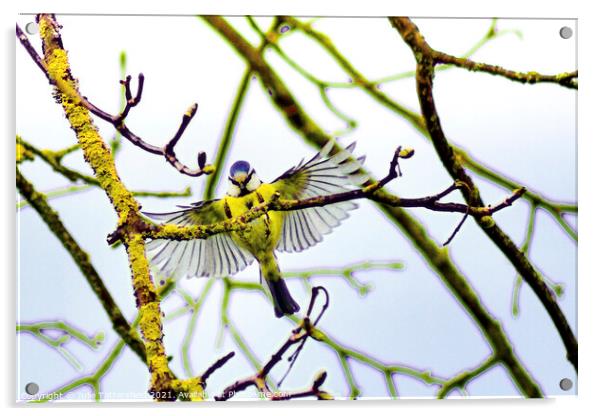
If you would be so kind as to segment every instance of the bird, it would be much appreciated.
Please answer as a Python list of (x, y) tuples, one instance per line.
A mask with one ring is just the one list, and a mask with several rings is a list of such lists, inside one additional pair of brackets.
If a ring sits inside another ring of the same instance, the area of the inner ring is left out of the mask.
[[(300, 252), (314, 246), (349, 216), (349, 212), (359, 206), (353, 201), (345, 201), (323, 206), (289, 211), (269, 211), (240, 230), (218, 233), (207, 238), (181, 241), (160, 239), (146, 241), (146, 250), (149, 261), (164, 275), (176, 279), (185, 275), (189, 277), (226, 277), (240, 272), (255, 261), (259, 262), (260, 282), (265, 285), (273, 303), (275, 316), (279, 318), (299, 311), (299, 306), (288, 290), (277, 261), (276, 252)], [(181, 226), (198, 225), (209, 225), (240, 216), (259, 204), (270, 200), (277, 192), (279, 198), (297, 200), (345, 192), (367, 182), (368, 176), (360, 172), (366, 156), (354, 159), (352, 153), (356, 146), (355, 142), (340, 150), (335, 149), (335, 140), (331, 139), (307, 163), (303, 160), (270, 183), (263, 182), (248, 161), (240, 160), (232, 164), (229, 170), (229, 188), (223, 198), (195, 202), (188, 205), (178, 205), (178, 210), (161, 213), (142, 212), (148, 217), (163, 224), (173, 224)]]

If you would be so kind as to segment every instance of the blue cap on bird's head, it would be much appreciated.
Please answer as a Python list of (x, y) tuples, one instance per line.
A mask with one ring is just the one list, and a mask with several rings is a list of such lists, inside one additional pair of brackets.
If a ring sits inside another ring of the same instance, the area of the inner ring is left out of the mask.
[(230, 172), (230, 179), (236, 182), (241, 183), (245, 182), (250, 174), (251, 168), (250, 164), (246, 161), (238, 161), (231, 165)]

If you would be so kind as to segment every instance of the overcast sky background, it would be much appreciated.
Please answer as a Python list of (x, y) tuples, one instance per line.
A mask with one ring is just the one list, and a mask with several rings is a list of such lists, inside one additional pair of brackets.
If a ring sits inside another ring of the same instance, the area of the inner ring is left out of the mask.
[[(404, 237), (368, 201), (361, 201), (360, 208), (318, 246), (303, 253), (278, 255), (282, 270), (324, 266), (341, 266), (365, 260), (394, 260), (404, 262), (404, 271), (360, 273), (360, 280), (372, 283), (374, 290), (363, 299), (341, 279), (314, 279), (331, 291), (331, 305), (321, 324), (337, 340), (387, 362), (431, 369), (436, 375), (448, 377), (487, 358), (489, 347), (472, 321)], [(79, 79), (81, 92), (102, 108), (117, 113), (119, 100), (119, 52), (127, 51), (129, 74), (145, 73), (144, 99), (128, 118), (128, 127), (156, 145), (163, 145), (177, 128), (184, 110), (195, 101), (200, 109), (175, 150), (184, 162), (193, 165), (197, 151), (206, 150), (211, 161), (246, 63), (210, 28), (194, 17), (122, 17), (59, 16), (74, 75)], [(454, 69), (436, 74), (434, 94), (446, 134), (481, 160), (550, 198), (565, 201), (576, 201), (575, 92), (555, 85), (522, 85), (497, 77)], [(548, 395), (575, 394), (576, 387), (565, 393), (558, 386), (560, 378), (576, 378), (553, 324), (529, 288), (523, 285), (520, 318), (512, 318), (510, 310), (514, 269), (475, 224), (469, 219), (450, 247), (451, 256), (470, 281), (491, 313), (502, 321), (518, 355)], [(90, 333), (104, 331), (107, 339), (96, 352), (71, 342), (68, 347), (84, 364), (84, 373), (93, 371), (117, 339), (105, 314), (69, 256), (30, 207), (19, 212), (19, 322), (62, 319)], [(390, 189), (406, 197), (431, 195), (452, 183), (431, 146), (410, 125), (357, 89), (329, 91), (332, 99), (345, 113), (359, 120), (359, 127), (341, 141), (358, 141), (357, 154), (367, 154), (367, 167), (377, 176), (385, 175), (392, 150), (399, 144), (416, 148), (415, 157), (401, 164), (405, 175), (391, 184)], [(315, 151), (288, 127), (257, 80), (253, 82), (247, 96), (227, 165), (241, 158), (250, 161), (264, 180), (271, 180)], [(127, 317), (134, 317), (135, 309), (125, 252), (108, 248), (104, 239), (115, 227), (115, 216), (103, 192), (95, 189), (51, 202), (82, 247), (92, 254), (93, 262)], [(523, 39), (510, 34), (490, 42), (473, 58), (517, 70), (556, 73), (576, 68), (576, 39), (564, 40), (557, 34), (561, 26), (576, 28), (573, 20), (500, 20), (499, 29), (520, 29)], [(415, 63), (409, 50), (386, 19), (328, 18), (315, 23), (370, 80), (411, 69)], [(74, 143), (74, 137), (43, 75), (17, 43), (17, 133), (41, 148), (59, 149)], [(203, 180), (183, 176), (157, 156), (145, 153), (125, 141), (116, 163), (123, 182), (132, 189), (159, 190), (193, 188), (194, 198), (166, 199), (140, 198), (144, 210), (159, 211), (199, 199)], [(576, 333), (576, 246), (545, 212), (538, 212), (531, 259), (548, 276), (566, 285), (560, 304)], [(257, 293), (238, 292), (232, 297), (231, 316), (261, 361), (267, 360), (289, 334), (290, 323), (273, 318), (272, 307)], [(29, 335), (18, 336), (18, 395), (29, 381), (36, 381), (44, 393), (79, 375), (60, 355)], [(416, 23), (433, 47), (459, 56), (487, 31), (489, 19), (416, 19)], [(204, 306), (192, 346), (192, 363), (195, 374), (204, 371), (216, 358), (235, 348), (228, 334), (221, 348), (215, 349), (222, 285), (217, 282)], [(349, 394), (335, 354), (317, 342), (309, 342), (283, 388), (304, 388), (320, 368), (329, 370), (325, 388), (340, 398)], [(310, 114), (326, 131), (333, 132), (345, 126), (324, 107), (317, 90), (271, 52), (268, 59)], [(280, 42), (288, 54), (322, 79), (344, 81), (349, 77), (313, 42), (300, 34), (292, 34)], [(148, 382), (147, 368), (127, 350), (101, 384), (104, 391), (144, 395)], [(511, 396), (518, 394), (503, 368), (498, 366), (468, 385), (470, 395)], [(528, 216), (528, 203), (520, 202), (496, 215), (497, 222), (518, 244), (523, 240)], [(241, 353), (211, 377), (208, 389), (212, 396), (236, 379), (251, 374), (252, 369)], [(444, 242), (460, 219), (459, 215), (412, 210), (439, 243)], [(384, 378), (376, 371), (353, 362), (351, 366), (364, 397), (386, 397)], [(22, 172), (42, 191), (65, 185), (65, 180), (38, 161), (22, 165)], [(181, 376), (180, 347), (187, 317), (165, 323), (167, 351), (174, 356), (171, 367)], [(410, 107), (418, 108), (412, 79), (381, 85), (384, 91)], [(437, 389), (398, 374), (394, 379), (402, 397), (431, 396)], [(509, 192), (477, 179), (486, 203), (497, 203)], [(257, 45), (258, 39), (243, 18), (231, 18), (231, 23)], [(300, 282), (288, 284), (303, 309), (310, 298)], [(180, 283), (197, 296), (207, 281), (194, 279)], [(79, 152), (64, 159), (69, 166), (88, 171)], [(236, 277), (256, 282), (258, 273), (255, 264)], [(183, 304), (176, 294), (163, 304), (166, 314)], [(112, 127), (99, 120), (97, 124), (105, 140), (113, 135)], [(86, 387), (69, 396), (82, 400)], [(32, 17), (20, 16), (17, 22), (23, 27)], [(250, 389), (238, 396), (252, 398), (257, 394)], [(216, 194), (223, 195), (226, 185), (222, 180)], [(275, 371), (276, 379), (286, 369), (280, 365)], [(265, 29), (271, 19), (258, 19)]]

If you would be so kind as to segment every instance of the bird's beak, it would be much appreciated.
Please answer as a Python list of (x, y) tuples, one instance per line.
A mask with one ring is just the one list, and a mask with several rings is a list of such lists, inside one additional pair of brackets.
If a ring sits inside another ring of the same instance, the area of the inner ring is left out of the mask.
[(242, 172), (238, 172), (233, 178), (237, 183), (242, 184), (246, 181), (248, 175), (246, 173)]

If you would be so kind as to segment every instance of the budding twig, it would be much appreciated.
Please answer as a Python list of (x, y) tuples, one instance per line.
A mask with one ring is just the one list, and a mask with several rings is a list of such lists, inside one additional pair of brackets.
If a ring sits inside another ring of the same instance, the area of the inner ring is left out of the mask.
[[(326, 378), (326, 371), (321, 371), (315, 378), (310, 388), (296, 392), (272, 392), (266, 382), (266, 377), (276, 364), (281, 361), (284, 355), (289, 348), (296, 344), (300, 344), (294, 354), (296, 357), (307, 339), (312, 333), (312, 329), (322, 316), (329, 305), (329, 298), (328, 293), (324, 287), (319, 286), (312, 289), (312, 296), (307, 311), (306, 316), (298, 326), (292, 330), (291, 334), (287, 340), (261, 369), (257, 373), (245, 378), (238, 380), (226, 388), (221, 395), (215, 397), (215, 401), (225, 401), (231, 398), (237, 393), (251, 386), (255, 386), (261, 395), (266, 398), (272, 400), (289, 400), (295, 398), (314, 396), (319, 400), (326, 400), (333, 399), (331, 395), (320, 389)], [(326, 300), (318, 316), (313, 323), (309, 320), (314, 307), (316, 299), (321, 291), (325, 294)]]
[[(180, 139), (197, 110), (198, 106), (195, 102), (183, 115), (181, 123), (175, 135), (162, 147), (152, 145), (131, 131), (125, 123), (125, 119), (132, 108), (138, 105), (141, 100), (144, 82), (144, 77), (141, 72), (138, 76), (138, 86), (135, 97), (131, 93), (131, 76), (127, 76), (125, 80), (119, 81), (124, 87), (126, 100), (124, 109), (118, 115), (112, 115), (93, 104), (84, 96), (75, 91), (70, 92), (78, 94), (77, 101), (90, 112), (105, 121), (113, 125), (119, 133), (133, 144), (150, 153), (162, 156), (182, 174), (194, 177), (213, 173), (215, 169), (212, 165), (206, 165), (206, 152), (199, 152), (197, 158), (198, 169), (193, 169), (180, 162), (174, 151), (174, 147)], [(44, 62), (33, 47), (19, 26), (16, 25), (16, 36), (37, 65), (44, 73), (52, 85), (56, 84), (56, 80), (52, 79)]]
[(209, 377), (218, 369), (222, 367), (236, 354), (233, 350), (227, 354), (219, 359), (206, 370), (200, 377), (201, 382), (204, 389), (206, 386), (206, 382)]

